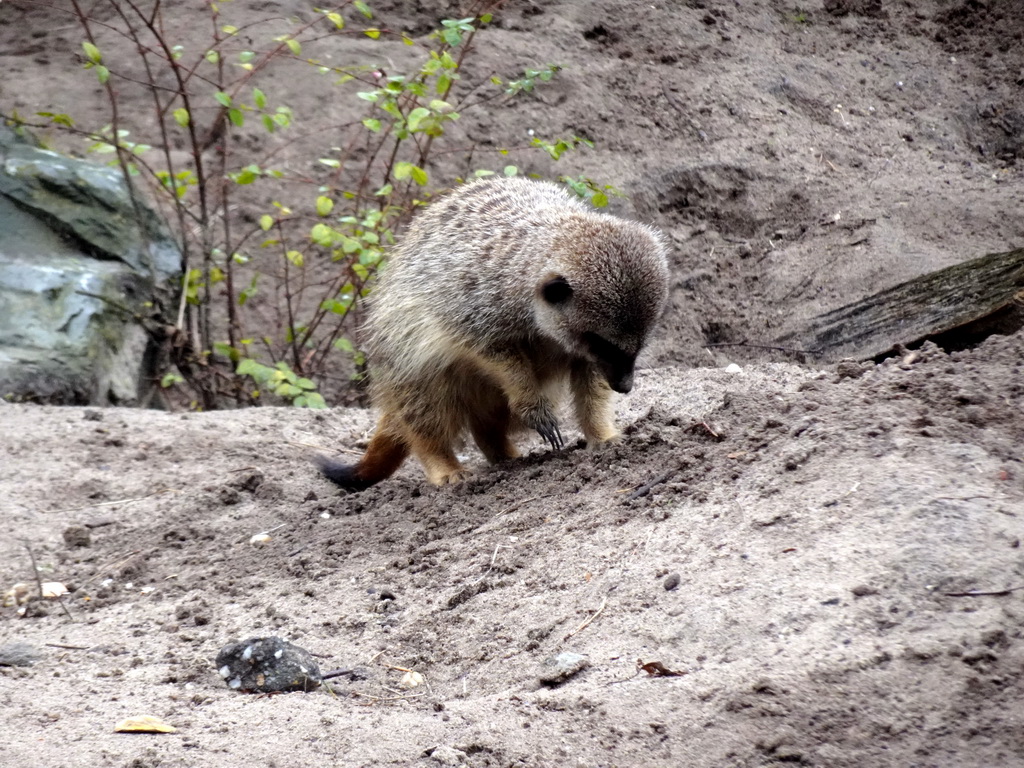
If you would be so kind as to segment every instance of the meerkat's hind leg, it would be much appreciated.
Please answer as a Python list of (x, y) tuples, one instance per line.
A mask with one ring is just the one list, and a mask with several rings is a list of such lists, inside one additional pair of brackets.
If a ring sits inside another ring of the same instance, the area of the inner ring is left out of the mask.
[(458, 483), (468, 478), (468, 472), (460, 463), (455, 455), (452, 442), (426, 435), (418, 434), (412, 436), (411, 443), (412, 452), (421, 462), (429, 482), (434, 485), (445, 485)]
[(496, 389), (489, 389), (485, 387), (480, 390), (474, 402), (469, 404), (467, 417), (469, 428), (475, 442), (489, 463), (494, 464), (520, 456), (519, 452), (510, 438), (513, 422), (513, 417), (504, 395)]
[(617, 442), (622, 436), (615, 424), (612, 397), (612, 390), (601, 373), (589, 363), (582, 361), (574, 365), (570, 373), (570, 382), (577, 421), (584, 434), (588, 448), (595, 448), (610, 442)]

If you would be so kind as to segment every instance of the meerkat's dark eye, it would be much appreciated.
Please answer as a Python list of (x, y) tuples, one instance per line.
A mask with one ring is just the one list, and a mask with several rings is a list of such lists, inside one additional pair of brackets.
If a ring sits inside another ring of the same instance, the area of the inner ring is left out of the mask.
[(553, 305), (559, 305), (568, 301), (573, 296), (573, 288), (565, 278), (561, 276), (556, 276), (543, 284), (541, 290), (542, 295), (545, 301)]

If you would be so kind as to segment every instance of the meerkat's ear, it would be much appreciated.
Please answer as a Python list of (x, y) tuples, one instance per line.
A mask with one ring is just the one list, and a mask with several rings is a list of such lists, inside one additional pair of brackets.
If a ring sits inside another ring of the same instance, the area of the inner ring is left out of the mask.
[(566, 279), (566, 278), (560, 275), (552, 275), (545, 280), (541, 286), (541, 293), (545, 301), (553, 305), (561, 305), (568, 301), (573, 295), (573, 288)]

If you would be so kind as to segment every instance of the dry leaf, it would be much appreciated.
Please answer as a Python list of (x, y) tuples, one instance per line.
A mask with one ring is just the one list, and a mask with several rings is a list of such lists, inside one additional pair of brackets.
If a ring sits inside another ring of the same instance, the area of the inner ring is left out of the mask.
[(638, 659), (637, 664), (638, 668), (646, 672), (650, 675), (655, 677), (662, 676), (672, 677), (686, 675), (686, 671), (673, 670), (666, 667), (659, 661), (643, 663), (642, 659)]
[(65, 585), (59, 582), (45, 582), (41, 584), (42, 592), (42, 596), (45, 598), (56, 598), (69, 593)]
[(130, 717), (123, 720), (115, 726), (115, 732), (172, 733), (177, 731), (177, 729), (161, 720), (160, 718), (148, 715)]

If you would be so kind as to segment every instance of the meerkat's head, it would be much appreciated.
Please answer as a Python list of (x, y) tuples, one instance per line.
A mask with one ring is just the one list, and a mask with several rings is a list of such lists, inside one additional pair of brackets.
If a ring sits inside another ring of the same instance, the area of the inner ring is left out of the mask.
[(664, 310), (668, 294), (667, 250), (659, 232), (644, 225), (603, 215), (588, 214), (574, 217), (561, 228), (553, 243), (552, 257), (536, 287), (535, 314), (540, 331), (560, 344), (567, 353), (595, 363), (613, 390), (624, 393), (631, 391), (635, 363), (652, 327)]

